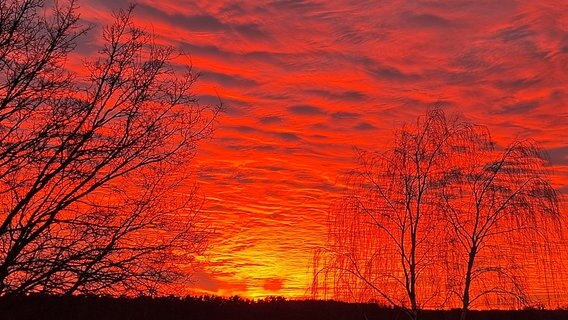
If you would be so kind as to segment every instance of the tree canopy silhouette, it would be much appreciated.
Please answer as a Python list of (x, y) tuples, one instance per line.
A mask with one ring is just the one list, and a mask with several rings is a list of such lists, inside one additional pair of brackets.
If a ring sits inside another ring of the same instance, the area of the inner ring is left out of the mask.
[(176, 280), (180, 270), (206, 247), (208, 231), (198, 222), (199, 203), (190, 184), (183, 187), (186, 164), (194, 157), (198, 142), (210, 136), (219, 106), (199, 106), (191, 90), (197, 78), (186, 58), (172, 48), (157, 45), (152, 36), (134, 24), (131, 17), (132, 7), (116, 13), (114, 23), (104, 28), (102, 35), (104, 43), (97, 56), (85, 63), (85, 69), (76, 72), (67, 68), (66, 62), (88, 29), (80, 24), (75, 1), (60, 1), (48, 6), (44, 0), (9, 0), (0, 2), (0, 295), (39, 292), (60, 294), (87, 293), (126, 293), (142, 290), (150, 294), (162, 284)]
[[(547, 162), (542, 152), (530, 141), (518, 141), (505, 148), (496, 148), (487, 128), (456, 119), (448, 119), (441, 109), (433, 109), (417, 120), (415, 125), (404, 126), (396, 132), (393, 145), (384, 152), (360, 152), (360, 165), (347, 177), (348, 191), (332, 208), (328, 222), (329, 229), (327, 246), (315, 256), (313, 294), (328, 294), (337, 299), (378, 302), (407, 309), (410, 318), (418, 319), (420, 309), (428, 307), (462, 307), (462, 320), (472, 304), (483, 298), (485, 304), (502, 305), (528, 304), (525, 287), (536, 284), (525, 280), (522, 271), (552, 259), (548, 232), (559, 232), (560, 214), (557, 195), (547, 178), (546, 170)], [(522, 261), (518, 260), (519, 255), (525, 255)]]

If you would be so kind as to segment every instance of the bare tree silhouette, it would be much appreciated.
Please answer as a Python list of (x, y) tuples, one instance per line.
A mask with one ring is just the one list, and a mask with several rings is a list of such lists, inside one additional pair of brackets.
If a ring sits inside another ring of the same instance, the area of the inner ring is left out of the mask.
[[(407, 309), (410, 319), (418, 318), (420, 309), (426, 307), (443, 307), (451, 304), (457, 283), (462, 283), (460, 296), (465, 314), (471, 302), (468, 297), (471, 290), (472, 272), (494, 272), (498, 269), (506, 269), (504, 265), (490, 263), (457, 275), (452, 267), (472, 256), (471, 265), (482, 247), (503, 245), (496, 233), (503, 236), (510, 231), (525, 237), (529, 229), (541, 234), (543, 230), (535, 218), (541, 213), (558, 220), (558, 201), (540, 166), (544, 164), (533, 146), (519, 143), (506, 150), (500, 164), (490, 159), (496, 155), (487, 128), (454, 119), (449, 120), (441, 110), (435, 109), (419, 119), (414, 126), (405, 126), (396, 132), (393, 146), (385, 152), (368, 153), (360, 152), (360, 167), (348, 176), (348, 191), (330, 211), (328, 242), (323, 251), (316, 253), (313, 294), (332, 294), (335, 298), (362, 301), (369, 300)], [(486, 227), (470, 229), (471, 203), (479, 205), (478, 219), (482, 219)], [(506, 229), (507, 214), (519, 214), (518, 222), (524, 221), (528, 226)], [(475, 241), (465, 252), (456, 245), (466, 243), (472, 236)], [(475, 185), (472, 200), (464, 195), (468, 185)], [(488, 294), (480, 284), (475, 286), (476, 294)], [(491, 292), (506, 291), (502, 281)], [(509, 280), (513, 279), (513, 265), (508, 265)], [(479, 192), (479, 188), (485, 188), (484, 194)], [(517, 290), (515, 297), (521, 296)]]
[(104, 46), (94, 60), (86, 63), (87, 77), (66, 69), (66, 63), (77, 42), (88, 30), (79, 24), (76, 1), (55, 2), (49, 8), (44, 0), (9, 0), (0, 2), (0, 295), (39, 292), (63, 294), (84, 293), (127, 293), (141, 290), (150, 293), (179, 276), (181, 268), (188, 268), (194, 255), (206, 248), (208, 232), (198, 221), (199, 202), (191, 185), (179, 188), (184, 182), (184, 164), (193, 158), (198, 142), (209, 137), (219, 108), (199, 105), (191, 92), (196, 77), (189, 64), (179, 67), (185, 59), (171, 48), (156, 45), (152, 36), (134, 25), (131, 17), (132, 7), (115, 15), (115, 23), (103, 29)]
[[(326, 265), (333, 273), (335, 295), (365, 294), (367, 300), (377, 294), (379, 302), (409, 309), (410, 318), (417, 319), (419, 309), (440, 293), (435, 284), (437, 278), (439, 247), (435, 242), (437, 233), (442, 227), (438, 209), (440, 205), (442, 173), (450, 155), (451, 140), (458, 138), (464, 129), (461, 123), (448, 123), (442, 112), (434, 111), (424, 118), (420, 118), (415, 126), (404, 127), (395, 134), (394, 145), (387, 152), (360, 153), (360, 168), (348, 177), (351, 189), (331, 213), (329, 237), (330, 243), (331, 259)], [(430, 285), (420, 285), (426, 281)]]
[[(460, 298), (462, 310), (461, 320), (465, 320), (471, 304), (482, 298), (487, 302), (506, 303), (510, 305), (516, 301), (506, 301), (513, 299), (524, 305), (528, 304), (525, 289), (527, 276), (519, 272), (528, 264), (542, 264), (546, 268), (551, 268), (549, 262), (551, 257), (549, 236), (560, 233), (560, 212), (557, 194), (547, 178), (546, 166), (548, 162), (541, 150), (531, 141), (518, 141), (503, 150), (496, 151), (488, 134), (478, 134), (470, 140), (475, 142), (456, 149), (451, 169), (447, 173), (444, 187), (443, 208), (449, 228), (451, 250), (448, 250), (448, 271), (451, 280), (449, 284), (450, 290)], [(545, 288), (553, 282), (544, 277), (538, 281), (546, 284)]]

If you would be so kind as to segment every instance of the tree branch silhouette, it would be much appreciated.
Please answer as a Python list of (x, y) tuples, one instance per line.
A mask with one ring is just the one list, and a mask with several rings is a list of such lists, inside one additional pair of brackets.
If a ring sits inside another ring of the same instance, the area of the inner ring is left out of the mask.
[(189, 184), (186, 195), (179, 191), (186, 177), (181, 168), (194, 157), (198, 142), (210, 137), (220, 106), (200, 106), (191, 91), (198, 77), (184, 59), (171, 48), (156, 45), (152, 35), (137, 27), (132, 20), (132, 7), (115, 13), (115, 22), (103, 29), (104, 46), (93, 61), (86, 62), (87, 78), (66, 68), (66, 61), (88, 29), (79, 24), (76, 1), (55, 2), (48, 12), (44, 0), (7, 0), (0, 5), (0, 294), (39, 292), (66, 294), (81, 293), (109, 293), (157, 290), (158, 284), (171, 282), (179, 275), (176, 265), (191, 262), (192, 257), (205, 249), (208, 233), (198, 221), (199, 200)]

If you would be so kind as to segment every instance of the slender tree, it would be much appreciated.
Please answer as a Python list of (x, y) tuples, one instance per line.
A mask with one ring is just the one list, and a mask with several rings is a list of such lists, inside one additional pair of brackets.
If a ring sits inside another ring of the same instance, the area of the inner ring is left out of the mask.
[(93, 60), (86, 62), (87, 77), (66, 68), (66, 63), (75, 47), (87, 30), (79, 24), (76, 1), (55, 2), (49, 7), (44, 0), (9, 0), (0, 2), (0, 295), (39, 292), (64, 294), (83, 293), (127, 293), (136, 291), (153, 292), (163, 284), (174, 280), (197, 253), (203, 250), (207, 242), (207, 231), (200, 226), (198, 215), (199, 204), (191, 186), (184, 182), (183, 167), (194, 155), (198, 142), (210, 136), (218, 107), (200, 106), (190, 92), (196, 77), (188, 64), (182, 65), (184, 58), (171, 48), (156, 45), (152, 36), (133, 24), (131, 16), (132, 8), (117, 13), (113, 24), (103, 29), (104, 45)]
[[(546, 167), (547, 161), (542, 151), (531, 141), (518, 141), (503, 150), (496, 151), (488, 135), (476, 135), (475, 142), (458, 149), (452, 163), (452, 169), (447, 172), (447, 183), (444, 189), (444, 210), (450, 231), (453, 257), (448, 259), (450, 271), (458, 272), (451, 282), (453, 292), (460, 298), (462, 311), (461, 319), (464, 320), (471, 305), (481, 298), (501, 304), (511, 299), (518, 300), (522, 304), (526, 303), (525, 283), (527, 278), (519, 273), (529, 262), (543, 264), (550, 260), (549, 249), (551, 231), (558, 235), (560, 228), (560, 214), (557, 194), (547, 178)], [(540, 279), (546, 285), (552, 284)]]
[(406, 126), (396, 133), (393, 147), (384, 152), (360, 154), (360, 168), (349, 177), (351, 189), (330, 214), (329, 248), (333, 254), (325, 267), (333, 271), (335, 294), (347, 298), (362, 294), (368, 299), (374, 295), (379, 302), (408, 309), (410, 318), (416, 319), (420, 308), (431, 302), (440, 294), (440, 288), (436, 284), (438, 271), (437, 266), (439, 251), (437, 232), (442, 229), (439, 211), (443, 173), (449, 157), (453, 140), (460, 139), (467, 128), (462, 122), (448, 121), (441, 111), (433, 110), (425, 117), (419, 118), (415, 126)]

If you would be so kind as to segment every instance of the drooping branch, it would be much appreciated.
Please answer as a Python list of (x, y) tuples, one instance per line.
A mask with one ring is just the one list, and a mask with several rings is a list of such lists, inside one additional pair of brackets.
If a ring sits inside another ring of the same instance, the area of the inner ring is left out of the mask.
[(436, 109), (419, 118), (414, 126), (405, 126), (396, 132), (393, 145), (384, 152), (359, 152), (360, 166), (347, 176), (348, 191), (330, 211), (328, 242), (319, 257), (324, 261), (320, 269), (333, 272), (323, 272), (334, 285), (325, 287), (333, 289), (336, 298), (362, 301), (372, 299), (385, 304), (407, 308), (411, 318), (417, 318), (419, 308), (461, 306), (464, 318), (472, 303), (482, 301), (486, 303), (515, 303), (529, 301), (520, 273), (532, 264), (515, 263), (512, 254), (529, 254), (537, 259), (549, 255), (551, 251), (542, 251), (550, 242), (547, 231), (558, 232), (560, 218), (556, 193), (548, 181), (542, 152), (532, 143), (518, 142), (503, 150), (497, 150), (486, 127), (447, 118), (442, 111)]

